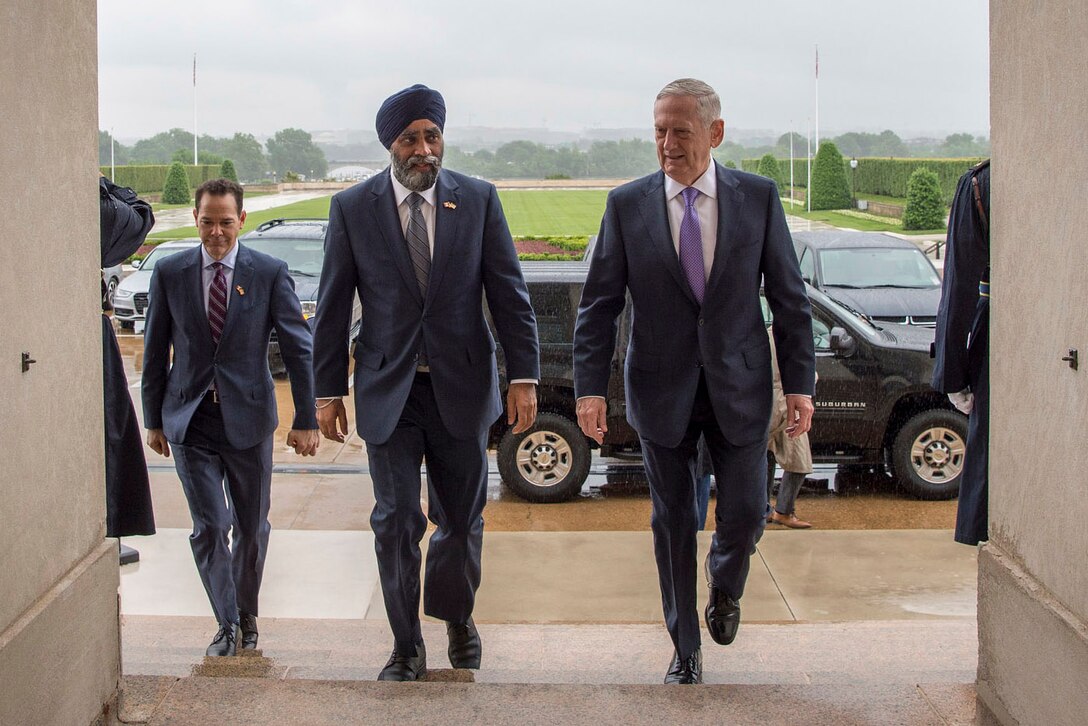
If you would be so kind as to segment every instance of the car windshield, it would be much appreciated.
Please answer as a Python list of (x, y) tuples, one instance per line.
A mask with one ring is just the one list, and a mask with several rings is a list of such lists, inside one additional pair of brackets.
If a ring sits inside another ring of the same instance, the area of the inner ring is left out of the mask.
[(160, 246), (152, 249), (140, 265), (139, 269), (142, 271), (150, 271), (160, 262), (166, 258), (181, 251), (192, 248), (186, 247), (166, 247)]
[(251, 248), (282, 260), (287, 263), (289, 270), (292, 274), (315, 277), (320, 275), (323, 261), (323, 239), (302, 239), (265, 237), (245, 239), (245, 245)]
[(932, 266), (922, 252), (916, 249), (876, 248), (826, 249), (820, 253), (823, 287), (865, 288), (932, 288), (940, 286), (940, 280)]

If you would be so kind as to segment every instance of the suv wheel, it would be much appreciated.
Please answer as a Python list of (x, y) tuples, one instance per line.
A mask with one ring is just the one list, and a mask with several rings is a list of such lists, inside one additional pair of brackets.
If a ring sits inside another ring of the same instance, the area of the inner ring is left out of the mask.
[(562, 502), (572, 498), (580, 491), (588, 475), (590, 464), (590, 450), (586, 439), (579, 427), (566, 417), (552, 413), (541, 413), (528, 431), (517, 434), (508, 429), (499, 443), (497, 461), (499, 471), (503, 481), (515, 494), (531, 502), (546, 503)]
[(892, 450), (892, 466), (900, 487), (920, 499), (931, 500), (951, 499), (957, 496), (965, 458), (967, 425), (965, 417), (957, 412), (940, 409), (933, 409), (916, 414), (905, 423), (896, 435)]

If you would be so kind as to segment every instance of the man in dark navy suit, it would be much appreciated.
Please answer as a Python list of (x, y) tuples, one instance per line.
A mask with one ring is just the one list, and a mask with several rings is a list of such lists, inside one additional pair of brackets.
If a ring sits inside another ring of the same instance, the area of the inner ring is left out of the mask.
[(174, 254), (155, 265), (150, 285), (146, 324), (142, 391), (148, 445), (159, 454), (170, 457), (171, 448), (195, 526), (189, 543), (219, 626), (207, 655), (235, 655), (239, 628), (243, 648), (256, 648), (259, 591), (270, 530), (268, 519), (272, 465), (273, 434), (278, 422), (273, 382), (266, 362), (270, 331), (275, 328), (290, 381), (296, 413), (286, 442), (300, 455), (314, 455), (320, 442), (313, 404), (312, 338), (285, 262), (236, 243), (245, 218), (242, 188), (231, 180), (219, 179), (203, 183), (196, 191), (195, 217), (202, 246)]
[(704, 436), (717, 481), (714, 536), (705, 567), (711, 596), (704, 618), (715, 642), (729, 644), (736, 636), (749, 561), (767, 518), (766, 448), (772, 398), (771, 352), (760, 304), (761, 282), (774, 316), (774, 332), (792, 436), (799, 436), (810, 428), (815, 367), (809, 304), (775, 183), (765, 178), (725, 168), (712, 161), (711, 150), (722, 142), (724, 129), (717, 93), (702, 81), (683, 79), (668, 84), (658, 95), (653, 111), (660, 171), (611, 191), (580, 303), (574, 343), (575, 381), (579, 424), (586, 435), (600, 443), (607, 428), (605, 397), (616, 338), (616, 321), (629, 294), (632, 306), (632, 325), (625, 367), (627, 419), (639, 433), (652, 497), (652, 527), (666, 624), (675, 646), (665, 683), (701, 683), (702, 667), (696, 597), (697, 512), (695, 470), (698, 437)]
[(939, 306), (935, 339), (935, 362), (932, 385), (936, 390), (946, 393), (957, 408), (969, 416), (967, 445), (960, 487), (954, 541), (973, 546), (988, 539), (988, 433), (989, 429), (988, 346), (990, 297), (989, 278), (989, 211), (990, 161), (986, 160), (965, 173), (959, 181), (949, 217), (941, 301)]
[(439, 92), (417, 84), (386, 99), (375, 119), (379, 138), (390, 152), (391, 168), (332, 198), (315, 328), (315, 375), (319, 424), (325, 437), (341, 442), (349, 431), (342, 397), (348, 393), (348, 335), (353, 295), (357, 292), (364, 312), (355, 349), (354, 390), (357, 432), (366, 443), (376, 502), (371, 519), (385, 604), (394, 639), (393, 653), (378, 679), (402, 681), (416, 680), (426, 672), (426, 655), (419, 622), (421, 542), (428, 521), (420, 509), (420, 464), (427, 462), (428, 516), (437, 527), (429, 542), (423, 591), (424, 613), (447, 622), (449, 662), (456, 668), (479, 668), (482, 644), (471, 616), (479, 580), (487, 468), (486, 433), (502, 412), (493, 339), (481, 306), (485, 296), (505, 357), (509, 387), (506, 402), (508, 421), (518, 433), (534, 424), (539, 366), (536, 321), (496, 190), (492, 185), (441, 168), (445, 104)]

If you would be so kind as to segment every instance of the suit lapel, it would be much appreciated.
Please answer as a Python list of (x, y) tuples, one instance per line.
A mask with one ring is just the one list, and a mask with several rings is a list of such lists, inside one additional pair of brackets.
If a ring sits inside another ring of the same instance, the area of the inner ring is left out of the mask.
[[(452, 257), (456, 244), (460, 238), (459, 231), (460, 221), (464, 214), (456, 211), (460, 205), (459, 184), (448, 174), (440, 172), (436, 185), (434, 245), (432, 252), (432, 261), (427, 288), (427, 301), (432, 300)], [(448, 201), (453, 206), (445, 206)]]
[(236, 291), (240, 289), (245, 290), (249, 288), (254, 272), (252, 257), (248, 249), (238, 244), (238, 248), (233, 275), (232, 287), (227, 291), (228, 297), (227, 313), (222, 333), (221, 340), (229, 335), (236, 321), (242, 314), (242, 302), (241, 295)]
[(704, 299), (721, 280), (728, 265), (728, 257), (737, 243), (736, 230), (739, 223), (739, 217), (745, 195), (740, 191), (737, 179), (730, 171), (714, 162), (717, 172), (717, 191), (718, 225), (714, 259), (708, 280)]
[(210, 328), (207, 321), (208, 315), (204, 300), (203, 263), (202, 246), (198, 246), (192, 249), (193, 259), (188, 265), (184, 278), (187, 296), (191, 305), (192, 313), (195, 319), (204, 321), (203, 325), (197, 326), (203, 331), (202, 340), (208, 345), (213, 345)]
[(401, 276), (422, 309), (423, 299), (417, 283), (397, 209), (395, 196), (387, 167), (380, 175), (371, 189), (372, 200), (371, 211), (375, 218), (375, 226), (389, 247), (390, 253)]
[(656, 250), (661, 261), (683, 292), (694, 305), (699, 306), (691, 291), (679, 262), (678, 256), (672, 240), (664, 189), (664, 173), (660, 171), (650, 177), (644, 190), (644, 195), (639, 204), (640, 212), (646, 227), (651, 246)]

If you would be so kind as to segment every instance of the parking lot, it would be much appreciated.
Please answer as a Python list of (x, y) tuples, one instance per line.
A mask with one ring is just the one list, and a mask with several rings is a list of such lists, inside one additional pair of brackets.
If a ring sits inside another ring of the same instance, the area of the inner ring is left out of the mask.
[[(492, 453), (485, 520), (489, 531), (648, 531), (651, 509), (648, 489), (636, 463), (595, 457), (589, 476), (578, 498), (559, 504), (529, 504), (503, 488)], [(311, 522), (310, 528), (356, 530), (368, 530), (372, 503), (365, 447), (354, 434), (343, 445), (324, 440), (316, 457), (299, 458), (284, 444), (287, 429), (282, 425), (277, 431), (274, 457), (277, 467), (273, 486), (272, 527), (306, 526), (307, 518), (325, 512), (333, 519)], [(798, 498), (797, 513), (819, 529), (952, 529), (955, 518), (955, 501), (920, 501), (898, 492), (889, 476), (873, 474), (839, 474), (834, 466), (817, 465)], [(171, 460), (166, 460), (144, 447), (151, 474), (156, 513), (160, 527), (189, 527), (189, 516)], [(139, 381), (142, 364), (142, 337), (122, 330), (119, 340), (138, 417), (143, 420), (139, 397)], [(276, 387), (280, 421), (290, 423), (292, 413), (287, 379), (277, 378)]]

